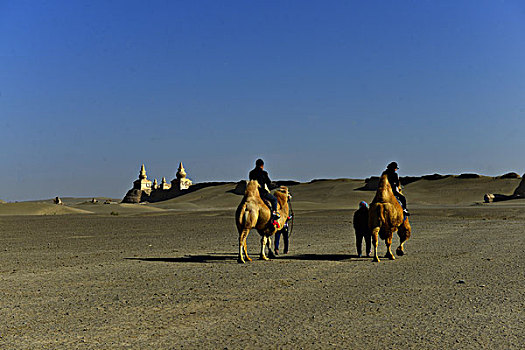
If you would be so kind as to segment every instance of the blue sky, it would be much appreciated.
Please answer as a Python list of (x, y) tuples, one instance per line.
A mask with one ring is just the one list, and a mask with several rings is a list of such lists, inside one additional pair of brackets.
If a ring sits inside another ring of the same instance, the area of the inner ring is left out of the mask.
[(103, 196), (122, 197), (136, 179), (141, 164), (145, 162), (149, 178), (172, 179), (181, 160), (194, 181), (237, 181), (246, 177), (257, 157), (263, 157), (272, 179), (361, 178), (379, 174), (390, 160), (399, 161), (401, 175), (474, 172), (490, 175), (525, 171), (522, 153), (525, 146), (525, 4), (520, 1), (104, 1), (0, 1), (0, 138), (2, 169), (0, 177), (0, 200), (20, 200), (67, 196)]

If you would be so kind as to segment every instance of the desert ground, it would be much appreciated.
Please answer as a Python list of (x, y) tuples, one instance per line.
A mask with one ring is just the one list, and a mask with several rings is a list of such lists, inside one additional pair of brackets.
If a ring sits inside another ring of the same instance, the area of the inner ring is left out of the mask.
[[(404, 187), (411, 213), (412, 236), (405, 246), (407, 254), (392, 261), (386, 259), (374, 264), (370, 258), (357, 258), (351, 217), (360, 200), (372, 201), (374, 191), (363, 191), (364, 181), (347, 179), (315, 181), (290, 187), (295, 215), (289, 253), (268, 261), (257, 260), (260, 244), (259, 234), (253, 230), (248, 238), (248, 249), (253, 261), (243, 265), (237, 263), (238, 237), (234, 222), (234, 209), (243, 197), (232, 193), (234, 182), (208, 187), (164, 202), (145, 204), (94, 204), (85, 199), (65, 198), (62, 207), (41, 201), (0, 204), (0, 349), (238, 349), (242, 348), (297, 349), (339, 348), (346, 349), (524, 349), (525, 342), (525, 199), (483, 205), (484, 193), (510, 194), (519, 185), (520, 179), (462, 179), (451, 177), (438, 180), (420, 180)], [(379, 245), (380, 257), (386, 253), (382, 240)], [(393, 247), (400, 241), (395, 235)]]

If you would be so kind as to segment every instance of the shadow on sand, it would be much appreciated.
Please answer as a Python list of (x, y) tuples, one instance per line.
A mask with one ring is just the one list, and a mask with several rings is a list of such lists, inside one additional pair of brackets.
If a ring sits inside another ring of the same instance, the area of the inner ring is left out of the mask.
[(369, 260), (369, 258), (360, 258), (356, 255), (346, 254), (300, 254), (296, 255), (281, 255), (276, 259), (291, 260), (317, 261), (335, 261), (352, 260), (356, 261), (363, 260)]
[(165, 257), (149, 258), (147, 257), (143, 258), (139, 257), (135, 257), (123, 258), (129, 260), (135, 260), (151, 262), (162, 262), (185, 263), (208, 263), (222, 261), (237, 261), (237, 254), (207, 254), (205, 255), (189, 255), (182, 257)]
[[(222, 253), (218, 254), (213, 254), (200, 255), (189, 255), (182, 257), (157, 257), (153, 258), (143, 257), (129, 257), (123, 259), (130, 260), (136, 260), (150, 262), (190, 263), (211, 263), (223, 261), (237, 261), (237, 254), (231, 254)], [(290, 260), (313, 261), (342, 261), (344, 260), (359, 261), (371, 260), (369, 258), (362, 257), (360, 259), (357, 255), (343, 254), (300, 254), (296, 255), (280, 255), (276, 257), (272, 257), (271, 260)]]

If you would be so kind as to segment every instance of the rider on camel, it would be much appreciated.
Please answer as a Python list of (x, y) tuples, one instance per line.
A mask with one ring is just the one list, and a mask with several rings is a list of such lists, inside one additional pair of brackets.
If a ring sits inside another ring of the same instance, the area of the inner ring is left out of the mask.
[(396, 171), (399, 169), (397, 162), (391, 162), (387, 167), (387, 168), (382, 175), (386, 174), (394, 195), (401, 203), (403, 211), (406, 216), (410, 216), (407, 209), (406, 197), (399, 192), (400, 186), (401, 188), (399, 177)]
[(261, 159), (257, 159), (255, 164), (255, 168), (249, 173), (249, 180), (256, 180), (260, 185), (259, 189), (259, 193), (261, 198), (266, 199), (271, 203), (272, 208), (272, 220), (276, 220), (280, 218), (280, 216), (277, 210), (277, 204), (278, 206), (277, 198), (269, 192), (269, 187), (271, 186), (271, 182), (267, 172), (264, 169), (264, 161)]

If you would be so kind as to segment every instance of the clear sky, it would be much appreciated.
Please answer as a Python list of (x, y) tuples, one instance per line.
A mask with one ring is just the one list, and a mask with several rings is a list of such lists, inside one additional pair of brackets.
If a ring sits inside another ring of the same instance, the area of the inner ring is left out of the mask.
[(521, 1), (398, 1), (198, 1), (46, 1), (0, 0), (0, 199), (13, 201), (68, 196), (100, 196), (123, 197), (145, 162), (149, 178), (172, 179), (181, 160), (193, 181), (236, 181), (246, 178), (256, 158), (263, 158), (272, 179), (361, 178), (379, 174), (391, 160), (400, 163), (400, 175), (473, 172), (490, 175), (525, 171), (525, 3)]

